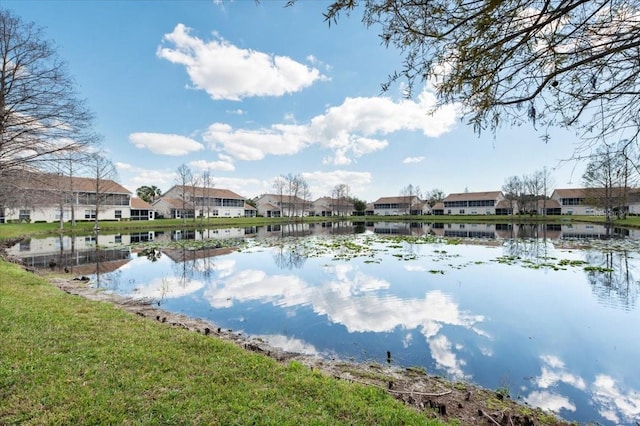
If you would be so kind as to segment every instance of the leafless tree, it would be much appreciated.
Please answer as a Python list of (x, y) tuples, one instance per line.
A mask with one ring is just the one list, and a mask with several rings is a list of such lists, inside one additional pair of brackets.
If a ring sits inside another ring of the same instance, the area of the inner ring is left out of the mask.
[(637, 177), (636, 169), (630, 166), (629, 155), (620, 155), (621, 151), (626, 150), (630, 145), (627, 140), (616, 144), (603, 144), (598, 147), (596, 154), (588, 163), (583, 176), (583, 182), (588, 189), (587, 198), (589, 203), (604, 209), (607, 223), (612, 221), (614, 211), (621, 216), (626, 215), (628, 196), (628, 187)]
[[(185, 164), (181, 164), (176, 171), (176, 183), (179, 188), (179, 196), (181, 200), (182, 205), (182, 209), (181, 214), (184, 224), (186, 224), (186, 220), (188, 215), (187, 212), (190, 208), (188, 210), (189, 203), (193, 204), (193, 196), (189, 193), (190, 185), (193, 179), (193, 175), (189, 167)], [(195, 214), (195, 205), (194, 208), (194, 216)]]
[(284, 197), (284, 193), (286, 182), (283, 176), (277, 176), (274, 180), (272, 185), (276, 194), (279, 198), (280, 217), (282, 217), (284, 212), (283, 213)]
[[(345, 184), (338, 184), (333, 188), (332, 193), (332, 204), (336, 203), (335, 204), (335, 210), (339, 216), (345, 216), (347, 213), (347, 208), (350, 203), (350, 189), (349, 185)], [(332, 207), (332, 211), (334, 210)]]
[(521, 178), (517, 176), (508, 177), (502, 187), (502, 191), (503, 191), (505, 195), (505, 199), (509, 201), (513, 210), (516, 211), (516, 210), (521, 214), (524, 210), (523, 196), (524, 192), (524, 184)]
[(446, 196), (446, 195), (443, 190), (436, 188), (429, 191), (425, 194), (425, 197), (428, 202), (429, 206), (432, 207), (437, 203), (443, 201)]
[[(200, 180), (202, 185), (202, 194), (203, 202), (202, 200), (203, 208), (203, 213), (206, 213), (207, 221), (208, 224), (211, 214), (211, 191), (214, 186), (214, 182), (211, 173), (212, 172), (208, 169), (201, 174)], [(204, 205), (207, 205), (205, 210)]]
[(408, 215), (411, 214), (412, 202), (416, 196), (419, 200), (422, 196), (419, 186), (410, 184), (401, 189), (400, 194), (403, 199), (403, 206), (405, 211), (404, 213)]
[(311, 200), (312, 196), (309, 185), (305, 179), (301, 177), (300, 183), (300, 197), (302, 200), (302, 210), (301, 208), (302, 217), (304, 217), (307, 210), (311, 205)]
[(73, 80), (68, 74), (65, 63), (59, 58), (53, 44), (45, 39), (42, 30), (34, 24), (24, 22), (10, 11), (0, 8), (0, 181), (6, 183), (17, 170), (46, 170), (48, 165), (75, 152), (83, 151), (99, 142), (92, 128), (92, 114), (76, 93)]
[(92, 173), (95, 180), (95, 209), (94, 228), (99, 230), (99, 213), (109, 194), (114, 189), (113, 186), (114, 180), (117, 179), (117, 171), (111, 160), (99, 153), (97, 153), (92, 156)]

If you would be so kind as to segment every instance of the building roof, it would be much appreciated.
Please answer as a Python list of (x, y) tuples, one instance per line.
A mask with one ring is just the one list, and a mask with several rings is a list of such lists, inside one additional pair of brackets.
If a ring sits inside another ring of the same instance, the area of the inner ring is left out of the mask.
[(267, 197), (273, 198), (277, 200), (283, 199), (282, 200), (282, 202), (287, 203), (303, 204), (304, 203), (309, 204), (310, 202), (311, 201), (304, 200), (301, 198), (297, 196), (293, 196), (285, 194), (279, 195), (281, 194), (277, 194), (265, 193), (267, 194), (263, 194), (258, 198), (258, 202), (264, 198)]
[(195, 191), (194, 197), (205, 196), (209, 198), (241, 199), (243, 200), (246, 198), (232, 191), (225, 189), (212, 187), (208, 188), (196, 186), (195, 187), (187, 186), (175, 185), (166, 192), (167, 194), (175, 189), (181, 192), (183, 191), (186, 193), (190, 194)]
[[(605, 188), (574, 188), (564, 189), (554, 189), (552, 196), (555, 195), (554, 199), (555, 198), (577, 198), (600, 197), (604, 195)], [(624, 187), (615, 187), (609, 188), (612, 196), (621, 197), (624, 195), (625, 189)], [(626, 188), (627, 195), (632, 194), (635, 190), (631, 188)]]
[(502, 191), (490, 191), (486, 192), (474, 192), (456, 193), (450, 194), (444, 198), (443, 202), (466, 201), (492, 200), (496, 200), (501, 194), (502, 196)]
[[(80, 177), (72, 177), (51, 173), (26, 172), (20, 179), (18, 183), (20, 187), (26, 189), (49, 190), (60, 190), (78, 192), (96, 192), (96, 178)], [(121, 185), (114, 181), (109, 179), (101, 179), (99, 191), (103, 193), (132, 194), (131, 192)]]
[(405, 203), (415, 198), (417, 198), (418, 197), (414, 195), (412, 196), (404, 196), (386, 197), (382, 197), (375, 201), (374, 204), (394, 204)]
[(495, 208), (498, 209), (509, 209), (514, 207), (511, 201), (507, 200), (502, 200), (497, 203), (496, 202)]
[(145, 210), (152, 210), (153, 208), (150, 204), (140, 198), (134, 197), (131, 198), (131, 202), (130, 204), (132, 209)]
[(247, 210), (258, 210), (255, 207), (246, 202), (244, 204), (244, 209)]
[(444, 203), (442, 202), (436, 202), (432, 208), (432, 210), (443, 210), (444, 208)]

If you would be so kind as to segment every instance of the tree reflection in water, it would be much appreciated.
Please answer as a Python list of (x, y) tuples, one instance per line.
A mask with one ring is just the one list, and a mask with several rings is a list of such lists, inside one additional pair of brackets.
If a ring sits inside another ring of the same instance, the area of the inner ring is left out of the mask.
[(635, 307), (640, 288), (640, 284), (634, 277), (637, 272), (633, 266), (634, 262), (628, 262), (631, 258), (630, 254), (628, 250), (609, 251), (605, 250), (590, 250), (585, 253), (586, 260), (589, 264), (600, 268), (600, 270), (587, 271), (587, 277), (593, 292), (599, 301), (607, 305), (611, 305), (622, 308), (629, 311)]

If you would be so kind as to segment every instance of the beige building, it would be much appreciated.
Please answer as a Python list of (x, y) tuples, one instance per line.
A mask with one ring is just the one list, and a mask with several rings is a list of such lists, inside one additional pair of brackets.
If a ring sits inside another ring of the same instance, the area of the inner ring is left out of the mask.
[(615, 212), (621, 210), (628, 213), (635, 214), (640, 214), (640, 190), (629, 188), (610, 188), (606, 190), (603, 188), (576, 188), (574, 189), (555, 189), (551, 195), (551, 199), (557, 201), (560, 206), (561, 214), (572, 215), (605, 215), (605, 203), (604, 198), (609, 197), (612, 210)]
[(221, 217), (245, 217), (245, 198), (227, 189), (196, 187), (175, 185), (166, 192), (158, 199), (153, 204), (153, 208), (165, 218)]
[(4, 191), (10, 195), (1, 200), (4, 205), (0, 205), (0, 223), (12, 221), (37, 222), (56, 222), (61, 220), (66, 222), (74, 219), (79, 221), (96, 219), (103, 220), (129, 220), (131, 211), (130, 203), (131, 197), (131, 192), (113, 180), (102, 179), (97, 182), (95, 178), (79, 177), (72, 177), (49, 173), (37, 173), (29, 172), (22, 175), (20, 179), (15, 179), (16, 187)]
[(509, 203), (500, 203), (505, 201), (504, 194), (500, 191), (491, 191), (487, 192), (476, 192), (456, 193), (448, 195), (443, 201), (443, 214), (448, 215), (484, 215), (509, 214), (508, 209), (510, 208)]
[(354, 206), (352, 202), (345, 198), (339, 199), (328, 197), (321, 197), (312, 203), (312, 208), (309, 215), (316, 216), (320, 216), (324, 217), (331, 216), (352, 216), (354, 211)]
[(427, 203), (416, 196), (396, 196), (394, 197), (381, 197), (373, 203), (373, 214), (382, 216), (405, 215), (422, 215), (430, 213), (430, 209)]
[(298, 217), (309, 216), (312, 209), (312, 203), (299, 197), (295, 196), (275, 194), (262, 194), (256, 201), (256, 203), (258, 214), (264, 217)]

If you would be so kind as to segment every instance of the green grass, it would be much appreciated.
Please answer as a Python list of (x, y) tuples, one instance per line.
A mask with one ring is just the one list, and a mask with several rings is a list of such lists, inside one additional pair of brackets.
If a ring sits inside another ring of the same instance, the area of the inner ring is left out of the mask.
[(171, 327), (124, 312), (107, 303), (95, 302), (61, 292), (41, 278), (0, 261), (0, 424), (272, 424), (282, 425), (315, 424), (418, 424), (435, 425), (439, 423), (406, 407), (379, 389), (336, 380), (310, 370), (298, 363), (281, 364), (267, 357), (246, 351), (233, 344), (209, 336)]
[[(317, 223), (333, 221), (374, 222), (413, 222), (436, 223), (503, 223), (526, 224), (549, 223), (562, 224), (586, 222), (604, 224), (604, 217), (594, 216), (516, 216), (474, 215), (410, 216), (354, 216), (345, 218), (337, 217), (309, 217), (292, 219), (288, 218), (213, 218), (203, 221), (190, 219), (185, 222), (181, 219), (163, 219), (151, 221), (104, 221), (99, 223), (101, 231), (110, 232), (167, 229), (193, 228), (238, 227), (256, 226), (291, 223)], [(15, 224), (0, 224), (0, 240), (15, 238), (27, 235), (39, 235), (54, 234), (60, 232), (59, 223), (35, 223), (31, 224), (23, 223)], [(90, 221), (78, 222), (73, 228), (70, 223), (64, 223), (63, 233), (87, 234), (93, 231), (94, 223)], [(613, 223), (617, 226), (640, 227), (640, 216), (633, 216), (623, 220), (617, 220)]]

